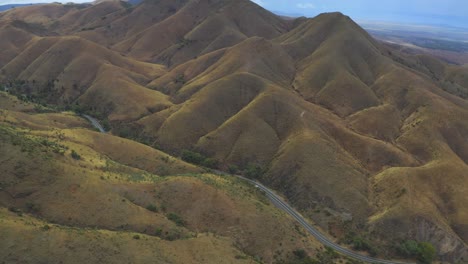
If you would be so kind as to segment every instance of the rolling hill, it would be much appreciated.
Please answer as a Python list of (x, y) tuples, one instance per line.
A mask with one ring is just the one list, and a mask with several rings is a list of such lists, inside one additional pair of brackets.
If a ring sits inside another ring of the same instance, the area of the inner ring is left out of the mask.
[[(70, 112), (45, 112), (36, 105), (23, 102), (3, 92), (0, 95), (1, 106), (0, 135), (2, 171), (0, 199), (1, 213), (0, 232), (3, 238), (0, 244), (0, 256), (8, 262), (33, 263), (39, 261), (50, 262), (64, 260), (63, 255), (74, 247), (75, 254), (65, 260), (115, 263), (126, 258), (130, 261), (145, 262), (151, 261), (177, 263), (250, 263), (255, 258), (270, 262), (274, 259), (283, 260), (292, 259), (293, 251), (304, 248), (312, 255), (321, 251), (319, 244), (302, 232), (286, 215), (267, 202), (266, 198), (252, 187), (234, 178), (214, 175), (200, 168), (142, 144), (129, 140), (93, 131), (86, 120)], [(46, 242), (42, 248), (31, 236)], [(54, 247), (53, 254), (48, 253), (49, 247)]]
[[(278, 217), (272, 205), (263, 211), (253, 206), (261, 198), (239, 191), (246, 187), (228, 179), (201, 173), (200, 168), (174, 158), (187, 158), (187, 153), (206, 158), (212, 168), (248, 175), (275, 189), (305, 215), (338, 241), (383, 257), (413, 257), (400, 250), (405, 241), (429, 242), (436, 248), (438, 259), (452, 263), (468, 260), (468, 175), (468, 100), (468, 68), (445, 63), (428, 55), (411, 55), (378, 42), (348, 17), (340, 13), (322, 14), (314, 18), (283, 19), (246, 0), (198, 0), (162, 1), (146, 0), (135, 6), (114, 0), (91, 5), (44, 5), (19, 8), (0, 14), (0, 35), (9, 41), (0, 43), (0, 80), (9, 93), (54, 109), (55, 113), (39, 114), (34, 106), (20, 108), (9, 99), (2, 106), (8, 121), (7, 136), (17, 129), (25, 133), (19, 141), (32, 136), (52, 136), (51, 127), (60, 130), (69, 149), (81, 148), (86, 161), (76, 162), (65, 154), (50, 165), (58, 168), (50, 181), (41, 187), (24, 185), (37, 191), (41, 198), (41, 188), (66, 189), (60, 183), (64, 173), (76, 171), (76, 184), (83, 185), (82, 172), (93, 177), (75, 196), (64, 196), (59, 203), (46, 204), (39, 220), (63, 226), (98, 227), (97, 240), (109, 239), (115, 235), (117, 219), (126, 218), (129, 224), (123, 230), (150, 235), (158, 225), (188, 237), (197, 230), (217, 234), (221, 237), (196, 237), (189, 243), (221, 245), (226, 250), (227, 241), (237, 241), (234, 248), (253, 258), (259, 255), (266, 263), (287, 259), (296, 248), (317, 248), (317, 241), (288, 238), (296, 233), (288, 227), (291, 220), (284, 216)], [(159, 196), (154, 203), (164, 203), (188, 222), (185, 228), (172, 227), (163, 214), (142, 213), (127, 204), (104, 202), (99, 207), (91, 200), (123, 197), (142, 207), (150, 201), (146, 193), (152, 188)], [(90, 126), (64, 109), (91, 114), (106, 123), (113, 135), (103, 135), (81, 128)], [(6, 208), (13, 203), (24, 211), (26, 198), (11, 198), (1, 204)], [(94, 217), (76, 218), (81, 210), (95, 210)], [(80, 203), (75, 212), (65, 211), (72, 198)], [(274, 239), (287, 249), (285, 255), (274, 253), (282, 249), (271, 244)], [(160, 179), (160, 175), (174, 175), (194, 172), (197, 177), (177, 176)], [(142, 183), (133, 183), (134, 174), (143, 173)], [(283, 235), (272, 237), (271, 230), (281, 228)], [(373, 246), (362, 248), (355, 243), (362, 240)], [(19, 225), (18, 232), (38, 232)], [(99, 219), (102, 208), (108, 210), (106, 219)], [(35, 170), (39, 178), (48, 167)], [(184, 256), (180, 258), (201, 259), (205, 256)], [(4, 210), (10, 220), (17, 216)], [(189, 206), (196, 201), (205, 206)], [(122, 206), (122, 216), (114, 213)], [(261, 229), (255, 222), (266, 222)], [(175, 161), (166, 165), (165, 157)], [(102, 167), (110, 163), (110, 172)], [(15, 167), (2, 163), (2, 168)], [(161, 250), (174, 250), (165, 245)], [(100, 189), (100, 198), (93, 195)], [(146, 246), (154, 242), (149, 237)], [(63, 235), (59, 229), (54, 236)]]

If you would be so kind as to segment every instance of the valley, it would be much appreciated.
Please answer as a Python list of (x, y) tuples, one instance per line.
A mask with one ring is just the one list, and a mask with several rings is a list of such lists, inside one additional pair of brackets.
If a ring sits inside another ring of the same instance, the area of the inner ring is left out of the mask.
[[(415, 54), (376, 40), (345, 14), (325, 13), (313, 18), (284, 19), (247, 0), (144, 0), (138, 5), (117, 1), (105, 1), (94, 4), (52, 4), (27, 6), (0, 13), (0, 165), (0, 234), (7, 239), (0, 243), (0, 258), (9, 263), (55, 262), (72, 250), (75, 258), (114, 264), (118, 260), (170, 263), (356, 263), (339, 254), (322, 240), (308, 234), (309, 228), (296, 222), (296, 215), (328, 240), (362, 256), (386, 259), (393, 263), (429, 263), (436, 260), (446, 263), (463, 263), (468, 260), (468, 174), (468, 69), (464, 66), (445, 62), (429, 54)], [(290, 207), (276, 208), (269, 189)], [(35, 238), (49, 241), (40, 246)], [(247, 181), (227, 175), (242, 175)], [(53, 255), (47, 245), (54, 245)]]

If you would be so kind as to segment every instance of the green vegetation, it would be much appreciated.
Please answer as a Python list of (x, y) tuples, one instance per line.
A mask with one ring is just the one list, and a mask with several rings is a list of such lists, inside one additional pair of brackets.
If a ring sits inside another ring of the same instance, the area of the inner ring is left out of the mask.
[(239, 168), (235, 165), (229, 165), (228, 170), (229, 173), (232, 174), (237, 174), (239, 172)]
[(169, 213), (167, 216), (168, 219), (172, 221), (178, 226), (185, 226), (186, 224), (186, 222), (178, 215), (174, 213)]
[(49, 148), (55, 153), (63, 155), (68, 148), (68, 147), (65, 146), (55, 141), (50, 141), (50, 140), (43, 138), (45, 139), (40, 140), (40, 143), (44, 146)]
[(219, 163), (216, 159), (210, 158), (207, 157), (199, 153), (193, 151), (187, 150), (183, 150), (182, 152), (181, 159), (185, 161), (194, 164), (214, 169), (218, 168)]
[(419, 242), (412, 240), (406, 240), (401, 243), (397, 246), (397, 250), (402, 256), (412, 258), (417, 258), (421, 263), (426, 264), (432, 263), (436, 256), (436, 251), (434, 247), (431, 243), (427, 242)]
[(252, 179), (256, 178), (260, 178), (264, 173), (265, 171), (260, 165), (252, 163), (249, 163), (246, 168), (244, 174), (245, 172), (245, 176)]
[(338, 258), (339, 256), (332, 248), (326, 247), (325, 246), (325, 251), (319, 252), (316, 256), (316, 258), (314, 258), (310, 257), (304, 249), (298, 249), (293, 251), (293, 256), (291, 260), (285, 263), (292, 264), (325, 264), (334, 263), (334, 260)]
[(158, 212), (158, 210), (157, 206), (153, 204), (149, 204), (146, 208), (148, 210), (154, 212)]
[(368, 239), (353, 232), (350, 232), (346, 234), (344, 241), (346, 244), (350, 244), (354, 250), (362, 251), (366, 251), (370, 253), (371, 256), (376, 256), (377, 254), (377, 250), (371, 243)]
[(71, 157), (76, 160), (80, 160), (81, 158), (81, 156), (74, 150), (72, 150), (71, 153)]
[(111, 112), (115, 108), (113, 104), (110, 104), (100, 105), (99, 108), (86, 106), (86, 105), (79, 104), (79, 102), (75, 102), (77, 103), (66, 105), (64, 108), (64, 110), (75, 112), (76, 114), (81, 115), (86, 114), (95, 118), (98, 119), (105, 130), (108, 131), (112, 129), (111, 125), (107, 117), (107, 113)]
[(51, 157), (52, 152), (63, 155), (68, 148), (61, 144), (56, 141), (50, 141), (49, 139), (41, 137), (27, 135), (22, 131), (12, 127), (0, 125), (0, 139), (4, 139), (8, 142), (15, 146), (20, 146), (22, 152), (27, 152), (25, 153), (31, 154), (35, 153), (39, 151), (44, 152), (48, 152), (48, 154), (41, 157), (47, 158)]
[(174, 81), (175, 83), (179, 83), (184, 84), (186, 83), (185, 76), (184, 74), (179, 74)]
[(162, 235), (162, 229), (160, 228), (158, 228), (156, 229), (154, 235), (155, 233), (155, 236), (161, 237)]
[(189, 46), (195, 41), (193, 40), (188, 39), (184, 38), (182, 39), (181, 39), (177, 45), (177, 49), (179, 49), (179, 50), (184, 48), (185, 47)]
[[(141, 132), (144, 129), (139, 125), (134, 123), (128, 124), (130, 123), (121, 123), (119, 124), (113, 124), (112, 128), (112, 132), (120, 137), (121, 137), (136, 141), (142, 144), (153, 147), (154, 148), (159, 148), (154, 144), (154, 140), (152, 137), (148, 136)], [(111, 130), (107, 128), (106, 129), (106, 125), (105, 120), (102, 124), (106, 131)]]
[(30, 213), (37, 213), (41, 210), (40, 209), (39, 205), (36, 204), (32, 202), (28, 202), (25, 204), (27, 212)]

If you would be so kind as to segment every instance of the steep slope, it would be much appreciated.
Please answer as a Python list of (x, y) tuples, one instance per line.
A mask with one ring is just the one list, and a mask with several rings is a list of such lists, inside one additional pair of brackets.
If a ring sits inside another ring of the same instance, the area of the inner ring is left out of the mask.
[(128, 5), (121, 1), (105, 1), (101, 3), (95, 3), (92, 5), (85, 6), (79, 9), (73, 9), (54, 21), (50, 26), (50, 29), (61, 34), (69, 34), (72, 32), (84, 32), (105, 26), (109, 23), (108, 19), (112, 21), (113, 17), (118, 17), (127, 12)]
[[(81, 111), (92, 111), (110, 122), (113, 133), (138, 139), (175, 155), (196, 151), (210, 158), (215, 167), (240, 172), (257, 179), (283, 193), (300, 211), (345, 244), (365, 240), (375, 247), (366, 250), (390, 258), (399, 252), (393, 246), (410, 239), (434, 244), (440, 258), (451, 263), (467, 260), (467, 203), (468, 125), (467, 120), (468, 102), (463, 98), (468, 87), (466, 68), (446, 64), (427, 56), (408, 56), (376, 42), (349, 18), (339, 13), (322, 14), (315, 18), (284, 21), (248, 1), (146, 1), (131, 9), (120, 3), (103, 3), (64, 13), (51, 14), (44, 20), (39, 34), (11, 24), (11, 14), (1, 20), (1, 34), (19, 36), (3, 44), (7, 50), (2, 52), (2, 80), (9, 91)], [(215, 176), (205, 175), (193, 178), (171, 178), (155, 186), (161, 196), (155, 201), (170, 204), (172, 209), (188, 219), (188, 230), (209, 230), (230, 238), (234, 237), (244, 251), (250, 249), (249, 254), (260, 254), (267, 262), (274, 259), (273, 246), (268, 241), (283, 239), (285, 245), (303, 248), (306, 244), (287, 244), (287, 226), (272, 221), (262, 229), (239, 216), (251, 205), (233, 202), (228, 191), (219, 203), (214, 202), (219, 185), (204, 185)], [(120, 164), (116, 170), (126, 177), (141, 169), (151, 174), (172, 174), (161, 168), (164, 162), (152, 163), (161, 153), (111, 136), (94, 134), (81, 129), (63, 130), (71, 146), (80, 146), (91, 157), (105, 155)], [(139, 186), (121, 184), (112, 180), (117, 189), (104, 189), (116, 196), (125, 192), (141, 204), (148, 203)], [(46, 129), (37, 121), (23, 113), (13, 113), (7, 120), (16, 126), (32, 125), (36, 129)], [(234, 223), (253, 235), (239, 238), (228, 227)], [(284, 227), (284, 237), (268, 234), (275, 225)], [(86, 169), (103, 163), (86, 160)], [(35, 107), (15, 105), (21, 110), (36, 111)], [(191, 200), (210, 206), (190, 207)], [(263, 223), (270, 215), (263, 215), (255, 220)], [(125, 154), (125, 148), (143, 155)], [(252, 238), (266, 238), (256, 245)], [(47, 126), (64, 126), (47, 121)], [(180, 195), (170, 196), (177, 190), (183, 190)], [(224, 206), (232, 209), (233, 215), (226, 212)], [(167, 64), (167, 68), (147, 61)], [(150, 161), (141, 160), (141, 156), (150, 157)], [(174, 173), (191, 168), (187, 165)], [(46, 37), (57, 33), (64, 36)]]
[(4, 12), (0, 13), (0, 19), (5, 20), (18, 20), (22, 21), (26, 23), (35, 24), (39, 24), (47, 26), (51, 25), (55, 20), (63, 16), (69, 12), (89, 6), (85, 4), (69, 4), (63, 5), (59, 3), (55, 3), (53, 4), (41, 4), (21, 7), (10, 10), (8, 12)]
[[(142, 86), (151, 79), (162, 74), (166, 70), (162, 66), (140, 62), (124, 57), (109, 50), (78, 37), (48, 37), (33, 39), (22, 52), (2, 68), (2, 80), (12, 82), (11, 87), (18, 89), (17, 94), (26, 92), (44, 101), (63, 105), (75, 102), (85, 107), (110, 116), (110, 120), (130, 120), (138, 118), (144, 115), (171, 105), (166, 96), (156, 91), (150, 90)], [(21, 80), (20, 85), (15, 84), (15, 80)], [(129, 100), (133, 100), (133, 104), (125, 104)]]
[[(50, 262), (62, 257), (48, 248), (43, 248), (27, 238), (42, 232), (47, 238), (49, 245), (60, 244), (63, 237), (67, 237), (66, 245), (73, 245), (76, 254), (87, 259), (111, 262), (118, 258), (139, 259), (136, 253), (123, 250), (118, 253), (106, 254), (124, 243), (133, 244), (135, 240), (141, 240), (141, 247), (155, 246), (157, 259), (169, 259), (174, 263), (194, 262), (199, 263), (235, 263), (256, 258), (268, 262), (292, 259), (292, 251), (304, 248), (312, 255), (320, 251), (317, 243), (304, 235), (300, 228), (294, 229), (293, 221), (267, 201), (265, 197), (253, 187), (231, 177), (202, 174), (203, 170), (147, 146), (128, 140), (82, 128), (89, 126), (84, 119), (69, 113), (37, 113), (32, 109), (27, 110), (28, 103), (18, 103), (14, 97), (0, 93), (2, 104), (0, 123), (0, 148), (3, 174), (0, 183), (0, 210), (2, 217), (0, 231), (5, 239), (0, 244), (0, 254), (9, 251), (1, 258), (27, 262), (39, 259)], [(100, 243), (100, 251), (88, 252), (89, 244)], [(154, 254), (140, 252), (140, 256), (145, 260)], [(65, 254), (71, 248), (62, 245), (59, 251)], [(167, 176), (181, 173), (185, 176)], [(70, 231), (74, 236), (67, 236)]]
[(323, 105), (341, 116), (345, 116), (365, 108), (378, 105), (380, 101), (369, 86), (378, 78), (379, 74), (387, 71), (391, 61), (381, 56), (378, 44), (363, 30), (349, 18), (337, 13), (320, 15), (312, 20), (302, 24), (294, 30), (282, 36), (277, 39), (285, 48), (292, 57), (296, 59), (298, 71), (293, 86), (306, 100)]
[(25, 47), (25, 45), (35, 37), (33, 34), (15, 26), (13, 22), (2, 22), (0, 25), (0, 37), (4, 40), (0, 44), (0, 68), (2, 67), (21, 53), (21, 52)]
[[(440, 254), (449, 260), (459, 259), (466, 254), (466, 238), (463, 229), (464, 206), (463, 185), (459, 186), (450, 180), (444, 186), (458, 189), (442, 194), (433, 188), (428, 196), (440, 202), (423, 202), (419, 207), (403, 201), (409, 197), (418, 197), (424, 191), (409, 187), (417, 184), (417, 177), (408, 177), (408, 187), (402, 187), (398, 193), (394, 185), (380, 179), (394, 168), (406, 168), (410, 175), (434, 162), (448, 162), (447, 172), (454, 180), (462, 178), (460, 167), (466, 168), (466, 163), (460, 163), (465, 154), (466, 124), (461, 117), (466, 116), (467, 103), (445, 92), (423, 72), (417, 72), (392, 60), (387, 50), (374, 41), (352, 21), (340, 14), (326, 14), (303, 23), (292, 31), (270, 42), (263, 39), (249, 39), (231, 48), (210, 53), (176, 67), (164, 76), (153, 81), (150, 86), (172, 96), (178, 102), (184, 102), (165, 111), (154, 114), (138, 121), (160, 146), (176, 153), (190, 146), (226, 164), (235, 164), (243, 170), (255, 164), (265, 172), (263, 180), (285, 193), (290, 200), (326, 227), (331, 223), (352, 217), (355, 226), (363, 225), (389, 240), (387, 232), (393, 228), (398, 229), (391, 237), (395, 242), (409, 237), (430, 241), (437, 246)], [(451, 206), (448, 201), (456, 201), (458, 214), (450, 215), (443, 208)], [(439, 168), (430, 166), (425, 172), (437, 181)], [(332, 216), (324, 216), (316, 211), (330, 211)], [(438, 235), (427, 235), (428, 230), (433, 230)], [(395, 213), (400, 222), (393, 224)], [(436, 120), (451, 120), (441, 124)], [(314, 45), (309, 44), (321, 39)]]
[[(142, 60), (160, 62), (170, 65), (176, 65), (203, 54), (222, 48), (231, 46), (249, 37), (256, 36), (271, 38), (275, 37), (287, 31), (288, 23), (258, 6), (246, 0), (239, 1), (223, 0), (215, 1), (189, 1), (178, 10), (173, 8), (174, 14), (139, 33), (118, 43), (114, 48), (119, 51), (126, 52), (131, 56)], [(141, 3), (141, 8), (147, 6), (151, 1)]]

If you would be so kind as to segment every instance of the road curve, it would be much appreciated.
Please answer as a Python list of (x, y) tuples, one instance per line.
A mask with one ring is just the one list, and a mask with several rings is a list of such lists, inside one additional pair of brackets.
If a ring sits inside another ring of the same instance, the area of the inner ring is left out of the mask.
[[(415, 264), (408, 262), (401, 262), (388, 260), (384, 260), (371, 257), (359, 254), (349, 249), (340, 246), (329, 239), (320, 232), (314, 227), (307, 222), (294, 208), (284, 201), (277, 195), (273, 191), (266, 187), (262, 184), (253, 180), (249, 179), (239, 175), (232, 175), (238, 178), (248, 182), (263, 191), (273, 204), (277, 207), (291, 216), (322, 244), (329, 247), (333, 249), (337, 252), (345, 256), (361, 261), (369, 263), (382, 264)], [(101, 132), (106, 133), (105, 129), (99, 124), (98, 120), (88, 115), (82, 115), (87, 119)], [(224, 175), (231, 175), (226, 173), (222, 171), (215, 170), (215, 172)]]
[(291, 216), (322, 244), (331, 248), (343, 255), (347, 256), (354, 259), (369, 263), (384, 264), (414, 264), (409, 262), (401, 262), (388, 260), (384, 260), (371, 257), (359, 254), (349, 249), (340, 246), (329, 239), (321, 233), (314, 227), (307, 222), (295, 209), (285, 202), (277, 195), (271, 190), (260, 183), (244, 177), (237, 175), (233, 175), (248, 182), (254, 185), (265, 193), (266, 195), (274, 205)]
[(99, 122), (98, 120), (88, 115), (84, 114), (82, 116), (86, 118), (90, 123), (102, 133), (106, 133), (105, 129), (103, 127)]

